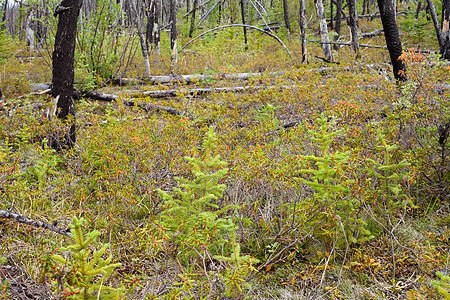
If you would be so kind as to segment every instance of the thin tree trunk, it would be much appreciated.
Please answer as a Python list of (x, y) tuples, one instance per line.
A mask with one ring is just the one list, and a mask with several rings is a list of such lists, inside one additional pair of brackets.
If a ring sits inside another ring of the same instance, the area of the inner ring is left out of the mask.
[(146, 44), (148, 49), (150, 49), (150, 45), (153, 44), (153, 36), (154, 24), (154, 20), (155, 0), (150, 0), (149, 7), (148, 5), (147, 12), (147, 16), (146, 35)]
[(34, 50), (35, 42), (35, 32), (31, 26), (32, 21), (33, 23), (34, 8), (31, 8), (26, 17), (26, 42), (30, 50), (32, 51)]
[(334, 1), (332, 0), (330, 0), (330, 30), (332, 31), (334, 29), (333, 16), (334, 12), (333, 11), (333, 7)]
[(322, 0), (315, 0), (316, 10), (317, 14), (319, 18), (319, 23), (321, 39), (322, 43), (323, 53), (325, 57), (328, 61), (332, 61), (331, 48), (329, 41), (328, 31), (324, 11)]
[(356, 1), (354, 0), (348, 0), (349, 12), (349, 17), (351, 36), (351, 44), (354, 52), (359, 56), (359, 46), (358, 29), (358, 25), (357, 10)]
[(307, 57), (306, 36), (306, 25), (307, 27), (306, 18), (306, 4), (305, 0), (299, 0), (300, 12), (300, 34), (301, 38), (302, 58), (302, 63), (308, 63)]
[(417, 7), (416, 11), (415, 18), (418, 19), (419, 15), (420, 12), (422, 7), (421, 8), (422, 4), (422, 1), (418, 1)]
[(63, 0), (55, 11), (55, 16), (58, 15), (58, 25), (55, 40), (55, 46), (52, 58), (53, 68), (52, 91), (52, 96), (56, 102), (56, 117), (64, 121), (69, 118), (68, 128), (63, 131), (63, 138), (57, 130), (49, 140), (50, 146), (55, 149), (60, 149), (64, 147), (72, 148), (76, 142), (75, 119), (75, 106), (73, 97), (74, 69), (74, 63), (75, 41), (77, 29), (77, 22), (82, 4), (82, 0)]
[[(245, 15), (244, 0), (240, 0), (241, 12), (242, 24), (245, 25), (246, 25), (245, 19)], [(245, 50), (248, 50), (247, 30), (247, 29), (245, 26), (243, 29), (244, 34)]]
[(177, 62), (177, 30), (176, 17), (177, 13), (176, 0), (170, 0), (170, 14), (171, 30), (170, 34), (171, 46), (171, 59), (173, 62)]
[[(334, 38), (334, 41), (337, 41), (339, 38), (340, 37), (341, 25), (342, 4), (342, 0), (336, 0), (336, 6), (335, 25), (335, 30), (336, 34)], [(339, 46), (338, 45), (334, 45), (335, 50), (337, 50)]]
[(443, 0), (442, 3), (442, 30), (441, 34), (442, 40), (441, 53), (444, 59), (449, 60), (450, 60), (450, 0)]
[[(435, 29), (439, 45), (442, 54), (444, 43), (442, 32), (441, 29), (437, 16), (436, 12), (435, 7), (432, 0), (427, 0), (428, 5)], [(443, 1), (443, 5), (444, 3), (445, 0)], [(443, 6), (443, 10), (444, 12), (444, 8)]]
[(155, 0), (154, 5), (154, 13), (153, 18), (154, 22), (153, 31), (153, 40), (155, 53), (160, 56), (160, 26), (159, 19), (161, 12), (161, 6), (159, 0)]
[(288, 5), (287, 0), (283, 0), (283, 4), (284, 18), (287, 31), (288, 35), (288, 39), (290, 40), (291, 36), (291, 27), (289, 18)]
[(391, 62), (393, 66), (393, 71), (395, 79), (399, 81), (407, 81), (406, 72), (406, 68), (403, 62), (399, 58), (402, 53), (402, 46), (396, 22), (394, 6), (393, 5), (392, 0), (377, 0), (381, 16), (382, 23), (387, 47), (389, 51)]
[(193, 0), (193, 6), (192, 10), (191, 21), (189, 33), (189, 37), (192, 38), (193, 33), (195, 25), (195, 19), (197, 7), (197, 4), (198, 0)]
[(149, 56), (149, 53), (144, 35), (141, 28), (142, 28), (140, 17), (137, 9), (133, 1), (129, 1), (129, 7), (130, 13), (131, 13), (135, 16), (134, 18), (135, 22), (134, 22), (137, 29), (138, 36), (140, 41), (145, 67), (145, 77), (150, 77), (151, 75)]

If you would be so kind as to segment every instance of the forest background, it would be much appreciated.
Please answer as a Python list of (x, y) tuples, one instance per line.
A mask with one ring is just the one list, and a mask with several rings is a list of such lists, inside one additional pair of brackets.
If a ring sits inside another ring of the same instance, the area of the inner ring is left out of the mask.
[[(55, 74), (55, 37), (62, 18), (81, 4), (81, 0), (2, 1), (1, 64), (0, 140), (0, 299), (17, 299), (232, 299), (450, 299), (449, 254), (449, 141), (450, 122), (448, 50), (449, 34), (449, 1), (337, 1), (245, 0), (165, 1), (83, 0), (78, 18), (73, 67)], [(69, 95), (76, 107), (61, 119), (56, 83), (74, 70), (74, 92)]]

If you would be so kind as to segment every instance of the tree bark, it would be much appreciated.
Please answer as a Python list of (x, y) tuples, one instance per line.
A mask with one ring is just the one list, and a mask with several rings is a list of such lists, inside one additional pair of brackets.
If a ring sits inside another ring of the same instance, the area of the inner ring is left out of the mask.
[(291, 36), (291, 27), (289, 18), (288, 5), (287, 0), (283, 0), (283, 4), (284, 18), (287, 31), (288, 35), (288, 39), (290, 40)]
[(415, 18), (418, 19), (419, 15), (420, 12), (422, 7), (421, 8), (422, 4), (422, 1), (418, 1), (417, 7), (415, 15)]
[[(241, 12), (242, 24), (245, 25), (246, 25), (245, 20), (245, 11), (244, 0), (240, 0)], [(247, 28), (245, 27), (243, 27), (244, 37), (245, 46), (245, 50), (248, 50), (247, 30)]]
[(153, 17), (154, 21), (153, 32), (153, 40), (155, 52), (158, 56), (160, 53), (160, 28), (159, 17), (161, 13), (161, 6), (159, 2), (159, 0), (155, 0), (154, 5), (154, 15)]
[(349, 14), (349, 19), (351, 35), (351, 43), (353, 51), (359, 56), (359, 46), (358, 29), (358, 25), (357, 10), (356, 1), (354, 0), (348, 0)]
[(147, 15), (146, 34), (146, 41), (147, 49), (150, 49), (150, 45), (153, 44), (153, 39), (154, 21), (154, 17), (155, 11), (154, 13), (155, 7), (155, 0), (150, 0), (150, 2), (147, 8)]
[(189, 37), (192, 38), (193, 33), (195, 25), (195, 19), (197, 7), (197, 4), (198, 0), (193, 0), (193, 4), (192, 11), (190, 27), (189, 33)]
[(300, 12), (300, 36), (301, 40), (302, 56), (302, 63), (308, 63), (307, 57), (306, 30), (307, 25), (306, 20), (306, 1), (304, 0), (299, 0)]
[(402, 53), (402, 46), (396, 22), (395, 12), (392, 0), (377, 0), (381, 16), (382, 23), (385, 36), (386, 43), (390, 56), (391, 62), (393, 66), (393, 71), (395, 79), (399, 81), (406, 81), (406, 69), (404, 64), (399, 58)]
[[(340, 37), (341, 25), (342, 4), (342, 0), (336, 0), (336, 6), (335, 25), (335, 32), (337, 33), (335, 37), (334, 36), (334, 41), (337, 41), (339, 38)], [(339, 49), (338, 48), (338, 47), (339, 46), (335, 45), (335, 50)]]
[(324, 9), (323, 5), (322, 0), (315, 0), (316, 11), (319, 19), (319, 23), (321, 39), (323, 43), (322, 46), (324, 55), (327, 60), (332, 61), (331, 48), (329, 41), (328, 31), (325, 16)]
[[(444, 42), (442, 33), (441, 29), (437, 16), (434, 4), (432, 0), (427, 0), (429, 10), (432, 18), (436, 33), (439, 45), (441, 51), (441, 55), (443, 52)], [(443, 14), (444, 12), (444, 6), (443, 8)], [(445, 0), (443, 2), (443, 6), (444, 4), (444, 3)]]
[(64, 147), (72, 148), (76, 142), (75, 119), (75, 106), (73, 96), (74, 70), (74, 61), (75, 41), (77, 29), (77, 22), (80, 10), (82, 4), (82, 0), (62, 0), (60, 4), (55, 11), (55, 15), (59, 15), (58, 25), (55, 40), (55, 46), (52, 58), (53, 68), (52, 91), (52, 97), (57, 101), (56, 110), (56, 117), (64, 121), (69, 121), (62, 138), (58, 131), (53, 135), (49, 142), (51, 147), (57, 149), (61, 149)]
[(171, 30), (170, 34), (171, 46), (171, 59), (173, 62), (177, 62), (177, 30), (176, 17), (177, 13), (176, 0), (170, 0), (170, 14)]
[(450, 0), (443, 0), (442, 3), (442, 30), (441, 34), (442, 40), (441, 53), (444, 59), (449, 60), (450, 60)]

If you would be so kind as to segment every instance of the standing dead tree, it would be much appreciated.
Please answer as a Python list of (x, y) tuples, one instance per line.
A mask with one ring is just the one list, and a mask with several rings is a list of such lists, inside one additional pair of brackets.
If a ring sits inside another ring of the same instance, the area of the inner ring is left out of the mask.
[(177, 62), (177, 28), (176, 19), (177, 11), (176, 0), (170, 0), (170, 16), (171, 30), (170, 34), (171, 48), (171, 59), (173, 62)]
[(306, 29), (307, 25), (306, 20), (306, 1), (304, 0), (299, 0), (300, 8), (300, 36), (301, 40), (302, 58), (302, 63), (308, 63), (307, 56)]
[(349, 14), (349, 21), (351, 37), (351, 43), (353, 51), (359, 56), (359, 45), (358, 30), (358, 26), (357, 9), (356, 0), (348, 0)]
[(396, 22), (396, 15), (392, 0), (377, 0), (381, 16), (382, 23), (385, 36), (386, 43), (390, 56), (391, 62), (393, 66), (393, 70), (394, 76), (397, 81), (407, 81), (406, 72), (406, 68), (403, 62), (399, 58), (402, 53), (402, 46)]
[(319, 19), (319, 28), (322, 42), (323, 42), (322, 46), (324, 55), (326, 60), (331, 62), (333, 60), (332, 58), (331, 49), (326, 21), (324, 9), (323, 5), (322, 0), (315, 0), (316, 11)]
[(148, 46), (147, 45), (146, 40), (142, 31), (142, 26), (139, 12), (135, 5), (134, 1), (128, 1), (129, 9), (131, 13), (135, 16), (134, 21), (134, 23), (136, 27), (138, 36), (140, 41), (145, 67), (145, 77), (150, 77), (151, 75), (149, 56)]
[(65, 147), (72, 148), (76, 142), (75, 119), (75, 106), (73, 97), (74, 67), (75, 40), (77, 29), (77, 22), (82, 4), (82, 0), (62, 0), (56, 9), (53, 15), (58, 16), (58, 25), (55, 40), (54, 52), (52, 58), (53, 68), (52, 91), (52, 96), (56, 103), (56, 116), (64, 122), (67, 127), (62, 134), (59, 129), (54, 132), (49, 140), (50, 146), (55, 149), (61, 149)]

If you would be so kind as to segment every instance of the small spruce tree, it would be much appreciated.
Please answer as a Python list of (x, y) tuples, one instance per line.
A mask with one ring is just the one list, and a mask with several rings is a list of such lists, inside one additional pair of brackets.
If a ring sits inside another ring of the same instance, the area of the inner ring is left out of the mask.
[(159, 190), (164, 200), (167, 208), (162, 214), (162, 223), (167, 230), (167, 233), (173, 242), (180, 244), (187, 254), (194, 249), (212, 249), (214, 245), (221, 246), (226, 239), (236, 228), (231, 219), (223, 218), (220, 216), (234, 206), (229, 205), (221, 208), (214, 202), (222, 196), (226, 186), (219, 183), (229, 171), (225, 167), (227, 163), (221, 160), (220, 155), (214, 155), (213, 152), (216, 147), (217, 142), (217, 138), (212, 128), (210, 128), (203, 143), (204, 150), (201, 158), (184, 157), (190, 162), (194, 179), (178, 178), (174, 178), (179, 182), (180, 188), (174, 188), (174, 193), (169, 193)]

